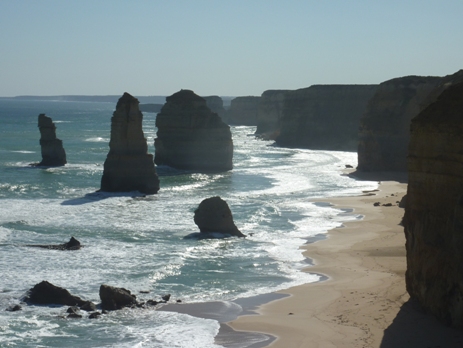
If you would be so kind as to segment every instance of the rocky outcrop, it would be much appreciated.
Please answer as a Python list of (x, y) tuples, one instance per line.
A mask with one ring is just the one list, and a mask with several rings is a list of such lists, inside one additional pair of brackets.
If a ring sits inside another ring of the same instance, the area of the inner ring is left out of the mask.
[(463, 82), (450, 86), (430, 105), (411, 121), (411, 136), (408, 161), (409, 180), (404, 221), (407, 257), (406, 286), (411, 297), (417, 299), (423, 307), (444, 322), (455, 327), (463, 328), (463, 156)]
[(166, 103), (156, 118), (157, 134), (155, 141), (155, 164), (160, 165), (167, 165), (174, 168), (204, 172), (217, 172), (231, 170), (233, 166), (232, 162), (233, 154), (233, 144), (231, 136), (230, 127), (223, 122), (217, 114), (212, 112), (207, 106), (205, 100), (190, 90), (182, 90), (166, 98)]
[(104, 170), (101, 182), (101, 190), (109, 192), (125, 192), (137, 190), (142, 193), (151, 194), (157, 193), (159, 189), (159, 180), (155, 168), (152, 155), (147, 153), (147, 145), (142, 128), (142, 122), (143, 116), (139, 109), (139, 101), (128, 93), (124, 93), (117, 103), (116, 109), (111, 120), (111, 137), (109, 145), (110, 149), (104, 164)]
[(51, 167), (56, 166), (63, 166), (67, 163), (66, 158), (66, 154), (61, 140), (56, 137), (56, 127), (51, 118), (43, 114), (39, 114), (38, 119), (38, 126), (41, 134), (40, 143), (41, 147), (42, 161), (37, 165), (42, 166), (47, 166)]
[(310, 87), (285, 93), (284, 99), (283, 116), (280, 123), (280, 134), (276, 139), (277, 144), (281, 146), (314, 149), (356, 151), (358, 140), (358, 127), (360, 118), (364, 111), (369, 100), (375, 93), (377, 85), (315, 85)]
[(245, 237), (245, 235), (240, 232), (234, 223), (231, 211), (227, 203), (219, 197), (217, 196), (203, 200), (195, 211), (194, 220), (195, 224), (199, 227), (201, 233), (218, 233), (241, 237)]
[(360, 123), (358, 153), (358, 170), (365, 171), (406, 171), (406, 156), (410, 137), (409, 130), (411, 119), (417, 115), (427, 103), (426, 100), (431, 91), (435, 89), (440, 81), (439, 77), (409, 76), (390, 80), (380, 84), (376, 93), (370, 101)]
[(68, 290), (56, 286), (52, 284), (47, 281), (42, 281), (34, 286), (32, 289), (30, 289), (24, 298), (24, 301), (31, 304), (47, 305), (54, 304), (60, 305), (79, 306), (83, 306), (87, 301), (82, 300), (80, 297), (71, 295)]
[(130, 291), (126, 289), (114, 287), (107, 285), (102, 284), (100, 287), (99, 294), (101, 301), (101, 305), (102, 309), (107, 310), (116, 310), (121, 309), (125, 307), (130, 307), (138, 305), (135, 295), (132, 295)]
[(266, 90), (261, 96), (258, 107), (257, 116), (257, 124), (256, 135), (261, 135), (267, 134), (267, 137), (271, 137), (276, 138), (276, 136), (279, 132), (280, 126), (280, 121), (283, 115), (284, 101), (284, 97), (288, 90)]
[(246, 96), (244, 97), (237, 97), (231, 100), (230, 108), (227, 112), (226, 117), (228, 124), (233, 125), (257, 126), (257, 112), (258, 110), (260, 97), (254, 96)]
[(73, 237), (71, 237), (69, 241), (69, 242), (61, 244), (55, 245), (35, 245), (31, 244), (25, 246), (31, 247), (35, 247), (48, 249), (55, 250), (78, 250), (81, 248), (81, 244), (78, 240)]
[(204, 98), (208, 107), (209, 107), (211, 111), (218, 114), (222, 120), (223, 121), (225, 122), (225, 114), (226, 112), (223, 105), (223, 101), (221, 97), (217, 96), (206, 96), (202, 98)]

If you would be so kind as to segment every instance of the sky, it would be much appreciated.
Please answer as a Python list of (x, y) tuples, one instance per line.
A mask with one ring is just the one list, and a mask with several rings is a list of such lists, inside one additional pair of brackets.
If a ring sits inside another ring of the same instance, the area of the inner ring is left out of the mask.
[(258, 95), (269, 89), (299, 89), (315, 84), (376, 84), (392, 78), (409, 75), (444, 76), (463, 68), (463, 1), (459, 0), (253, 0), (6, 0), (0, 0), (0, 96), (35, 95), (119, 95), (126, 91), (134, 95), (170, 95), (181, 89), (190, 89), (201, 95), (241, 96)]

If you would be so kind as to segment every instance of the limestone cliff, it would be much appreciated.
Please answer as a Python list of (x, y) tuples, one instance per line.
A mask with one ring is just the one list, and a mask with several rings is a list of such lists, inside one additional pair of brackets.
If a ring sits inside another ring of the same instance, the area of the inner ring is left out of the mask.
[(430, 105), (411, 121), (411, 136), (408, 161), (409, 180), (404, 222), (406, 239), (407, 261), (406, 284), (411, 297), (417, 299), (425, 308), (447, 324), (463, 328), (463, 149), (463, 81), (446, 88), (435, 102)]
[(260, 97), (252, 96), (246, 96), (244, 97), (237, 97), (231, 100), (230, 108), (227, 112), (226, 117), (228, 124), (233, 125), (257, 126), (257, 112), (259, 104)]
[(38, 126), (41, 134), (40, 143), (41, 147), (42, 161), (37, 165), (42, 166), (63, 166), (67, 163), (66, 158), (66, 154), (62, 144), (62, 140), (58, 139), (56, 136), (56, 127), (51, 118), (42, 113), (38, 117)]
[(182, 90), (166, 98), (166, 103), (156, 118), (157, 134), (155, 141), (155, 164), (160, 165), (167, 165), (179, 169), (184, 169), (203, 172), (214, 171), (226, 171), (232, 169), (233, 148), (230, 127), (223, 122), (217, 114), (212, 112), (208, 107), (205, 100), (190, 90)]
[(377, 85), (315, 85), (310, 87), (288, 92), (284, 94), (283, 115), (280, 122), (280, 134), (276, 139), (277, 145), (288, 147), (296, 147), (314, 149), (355, 151), (357, 149), (359, 120), (364, 111), (368, 101), (376, 91)]
[(142, 193), (151, 194), (157, 193), (159, 189), (159, 180), (155, 168), (153, 160), (153, 155), (147, 153), (147, 143), (142, 128), (142, 124), (143, 116), (139, 109), (139, 101), (128, 93), (124, 93), (118, 102), (115, 110), (111, 119), (111, 136), (109, 145), (110, 149), (104, 164), (104, 170), (101, 182), (101, 190), (111, 192), (125, 192), (137, 190)]
[(440, 77), (407, 76), (390, 80), (380, 84), (376, 93), (370, 101), (364, 114), (360, 121), (358, 153), (358, 169), (362, 171), (406, 171), (406, 155), (410, 137), (409, 130), (411, 119), (417, 115), (426, 104), (426, 100), (431, 91), (436, 88), (440, 81)]
[(284, 99), (285, 94), (289, 90), (268, 90), (263, 92), (260, 99), (258, 107), (257, 116), (257, 128), (255, 133), (258, 135), (268, 134), (269, 138), (273, 133), (279, 133), (280, 125), (280, 121), (283, 115)]

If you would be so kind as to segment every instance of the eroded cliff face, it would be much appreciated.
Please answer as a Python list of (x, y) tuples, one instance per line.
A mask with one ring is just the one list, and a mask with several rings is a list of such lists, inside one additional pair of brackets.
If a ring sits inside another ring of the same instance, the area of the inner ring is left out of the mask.
[(229, 125), (234, 125), (257, 126), (257, 112), (259, 104), (260, 97), (254, 96), (247, 96), (245, 97), (237, 97), (231, 100), (230, 109), (226, 113), (226, 119)]
[(411, 136), (408, 161), (409, 180), (404, 221), (406, 239), (407, 261), (406, 284), (410, 296), (418, 300), (425, 308), (447, 324), (463, 328), (463, 81), (445, 89), (436, 101), (423, 110), (411, 123)]
[(104, 170), (101, 182), (101, 190), (109, 192), (126, 192), (138, 190), (140, 192), (150, 194), (158, 193), (159, 187), (159, 180), (154, 166), (153, 155), (147, 153), (147, 145), (142, 128), (142, 122), (143, 116), (139, 109), (139, 101), (128, 93), (124, 93), (117, 103), (116, 109), (111, 119), (111, 136), (109, 145), (110, 150), (104, 163)]
[(284, 99), (285, 95), (288, 90), (266, 90), (261, 96), (258, 107), (257, 116), (257, 128), (255, 133), (258, 135), (265, 135), (269, 138), (275, 137), (278, 135), (280, 128), (280, 121), (283, 115)]
[(390, 80), (380, 84), (374, 96), (369, 102), (366, 110), (360, 121), (358, 152), (358, 169), (362, 171), (406, 171), (407, 166), (406, 157), (410, 137), (409, 126), (412, 118), (416, 116), (427, 104), (426, 100), (431, 91), (435, 89), (439, 83), (440, 77), (407, 76)]
[(61, 140), (56, 137), (56, 127), (51, 118), (42, 113), (38, 117), (38, 126), (41, 134), (40, 143), (41, 147), (42, 161), (37, 165), (42, 166), (64, 166), (67, 162), (66, 158), (66, 154)]
[(205, 99), (188, 90), (182, 90), (166, 98), (166, 103), (156, 118), (157, 134), (155, 141), (155, 164), (160, 165), (167, 165), (179, 169), (184, 169), (203, 172), (227, 171), (232, 169), (233, 148), (230, 127), (223, 122), (217, 114), (212, 112), (206, 104)]
[(281, 146), (315, 149), (356, 151), (358, 142), (358, 128), (360, 118), (364, 111), (369, 100), (376, 91), (377, 85), (315, 85), (310, 87), (284, 93), (283, 114), (280, 123), (280, 134), (276, 139), (277, 144)]

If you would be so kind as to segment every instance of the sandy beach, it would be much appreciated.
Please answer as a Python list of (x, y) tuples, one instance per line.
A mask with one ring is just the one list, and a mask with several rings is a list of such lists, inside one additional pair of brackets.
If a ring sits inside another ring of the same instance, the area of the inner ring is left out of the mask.
[[(307, 268), (306, 272), (325, 274), (329, 280), (294, 287), (280, 292), (291, 296), (262, 305), (257, 311), (261, 315), (242, 315), (227, 324), (237, 331), (259, 332), (276, 336), (270, 347), (413, 347), (463, 347), (463, 332), (445, 326), (426, 313), (410, 299), (406, 291), (404, 275), (406, 270), (405, 243), (403, 228), (400, 224), (404, 211), (398, 204), (406, 192), (406, 180), (399, 179), (380, 182), (378, 191), (364, 192), (361, 196), (329, 199), (336, 207), (354, 209), (353, 213), (363, 215), (363, 219), (346, 223), (341, 227), (329, 231), (326, 239), (305, 246), (305, 256), (313, 260), (314, 265)], [(375, 180), (370, 176), (363, 179)]]

